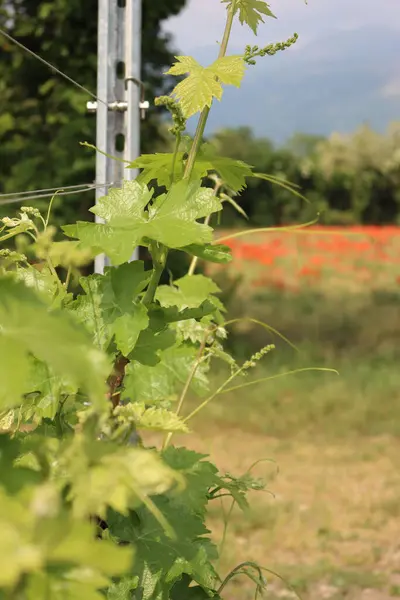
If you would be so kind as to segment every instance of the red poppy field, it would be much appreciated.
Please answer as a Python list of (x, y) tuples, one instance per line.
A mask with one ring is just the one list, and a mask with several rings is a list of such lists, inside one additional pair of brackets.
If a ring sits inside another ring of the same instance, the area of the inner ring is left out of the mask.
[[(231, 248), (234, 260), (230, 265), (213, 266), (213, 271), (223, 271), (233, 276), (240, 274), (247, 289), (268, 288), (297, 292), (311, 287), (327, 292), (362, 292), (400, 287), (400, 227), (393, 226), (381, 227), (375, 226), (329, 227), (318, 226), (299, 229), (284, 229), (276, 231), (249, 234), (227, 239), (222, 242)], [(222, 239), (229, 236), (233, 232), (219, 232)]]

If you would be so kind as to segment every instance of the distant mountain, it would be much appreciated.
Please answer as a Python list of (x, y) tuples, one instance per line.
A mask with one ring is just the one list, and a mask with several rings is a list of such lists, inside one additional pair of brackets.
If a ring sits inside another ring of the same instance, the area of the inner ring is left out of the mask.
[[(327, 135), (334, 131), (348, 132), (367, 121), (376, 130), (383, 131), (391, 120), (400, 120), (400, 38), (399, 33), (386, 28), (376, 29), (366, 27), (353, 31), (335, 31), (324, 37), (275, 56), (260, 59), (256, 68), (249, 68), (241, 90), (227, 89), (221, 105), (216, 101), (210, 116), (208, 132), (225, 127), (248, 125), (260, 136), (267, 136), (279, 144), (296, 132)], [(215, 59), (215, 46), (199, 49), (195, 55), (202, 64), (208, 64)], [(192, 119), (189, 127), (192, 132), (196, 122)]]

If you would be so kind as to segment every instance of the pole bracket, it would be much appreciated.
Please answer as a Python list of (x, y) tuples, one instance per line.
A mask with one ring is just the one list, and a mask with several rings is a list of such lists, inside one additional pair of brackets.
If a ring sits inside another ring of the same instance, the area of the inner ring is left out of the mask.
[[(108, 110), (112, 112), (120, 112), (122, 113), (128, 111), (128, 102), (124, 101), (116, 101), (114, 102), (108, 103)], [(150, 105), (148, 101), (141, 101), (139, 104), (139, 108), (141, 112), (141, 116), (142, 120), (145, 118), (146, 112), (149, 109)], [(86, 104), (87, 111), (90, 113), (96, 113), (98, 105), (97, 101), (88, 101)]]

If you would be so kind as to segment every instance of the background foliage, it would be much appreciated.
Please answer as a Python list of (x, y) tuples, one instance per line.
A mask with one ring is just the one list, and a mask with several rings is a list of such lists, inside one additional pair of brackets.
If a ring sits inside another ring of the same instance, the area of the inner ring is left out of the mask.
[[(94, 153), (79, 147), (79, 142), (95, 139), (95, 116), (86, 112), (87, 95), (52, 72), (45, 66), (0, 35), (0, 192), (13, 192), (94, 182)], [(96, 92), (97, 52), (97, 0), (57, 0), (50, 2), (43, 0), (0, 0), (0, 26), (18, 40), (90, 90)], [(150, 99), (170, 88), (169, 78), (163, 77), (162, 72), (174, 61), (169, 36), (161, 31), (162, 21), (182, 10), (186, 0), (143, 0), (142, 79), (146, 84), (146, 95)], [(55, 215), (67, 222), (86, 214), (93, 198), (89, 194), (78, 196), (69, 196), (67, 201), (55, 203)], [(162, 136), (159, 127), (160, 110), (153, 106), (142, 126), (142, 146), (145, 151), (155, 151)]]
[[(247, 213), (252, 224), (265, 226), (308, 221), (320, 213), (320, 222), (327, 224), (384, 224), (397, 223), (399, 219), (400, 201), (399, 185), (400, 181), (400, 123), (393, 123), (384, 135), (376, 133), (366, 125), (362, 126), (352, 134), (343, 135), (335, 133), (326, 139), (305, 134), (296, 134), (282, 147), (275, 147), (269, 139), (258, 138), (248, 127), (221, 131), (213, 137), (213, 142), (223, 155), (237, 157), (254, 166), (256, 171), (280, 176), (296, 184), (311, 204), (295, 198), (290, 192), (265, 181), (251, 180), (248, 187), (241, 197), (241, 204)], [(225, 225), (237, 224), (237, 215), (226, 210)]]
[[(252, 224), (265, 226), (312, 219), (320, 212), (320, 223), (335, 224), (370, 223), (381, 224), (398, 223), (399, 199), (400, 125), (394, 122), (383, 136), (364, 125), (350, 135), (334, 134), (327, 139), (305, 133), (295, 134), (283, 147), (276, 147), (269, 139), (257, 137), (257, 132), (243, 127), (216, 132), (210, 139), (221, 155), (238, 158), (254, 166), (256, 171), (278, 175), (298, 185), (312, 204), (295, 199), (290, 192), (264, 181), (252, 179), (241, 200)], [(0, 37), (0, 193), (90, 182), (94, 180), (94, 154), (78, 146), (81, 140), (95, 140), (95, 117), (86, 113), (86, 95), (64, 81), (41, 64), (4, 39)], [(44, 0), (0, 1), (0, 26), (22, 42), (94, 91), (96, 80), (97, 0), (89, 0), (83, 4), (76, 1), (59, 0), (50, 3)], [(162, 21), (179, 12), (185, 6), (185, 0), (169, 0), (154, 2), (143, 0), (142, 79), (146, 83), (148, 99), (171, 88), (170, 78), (160, 75), (173, 60), (171, 41), (161, 29)], [(165, 127), (160, 120), (162, 108), (153, 106), (142, 126), (142, 148), (144, 152), (168, 149)], [(89, 193), (55, 201), (55, 216), (57, 221), (68, 222), (85, 214), (92, 200)], [(236, 211), (227, 209), (223, 221), (226, 226), (238, 223)]]

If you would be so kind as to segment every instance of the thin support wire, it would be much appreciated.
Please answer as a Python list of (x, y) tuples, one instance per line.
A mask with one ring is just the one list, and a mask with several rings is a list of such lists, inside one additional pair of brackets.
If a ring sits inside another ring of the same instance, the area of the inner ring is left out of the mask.
[(95, 185), (94, 183), (87, 183), (83, 184), (78, 184), (66, 186), (56, 186), (58, 187), (40, 189), (18, 192), (6, 193), (0, 194), (0, 198), (5, 198), (3, 197), (11, 198), (16, 196), (21, 197), (27, 195), (50, 192), (55, 192), (61, 190), (71, 190), (79, 188), (84, 188)]
[(108, 107), (107, 103), (101, 99), (95, 94), (84, 86), (80, 84), (72, 78), (63, 72), (55, 66), (27, 47), (4, 30), (5, 29), (0, 28), (0, 34), (7, 38), (11, 42), (20, 48), (52, 70), (74, 85), (82, 91), (89, 95), (100, 103)]
[(35, 190), (32, 192), (23, 192), (20, 194), (16, 193), (10, 194), (0, 194), (0, 206), (5, 205), (31, 201), (41, 199), (49, 198), (53, 197), (56, 192), (58, 196), (66, 196), (91, 191), (103, 187), (117, 185), (121, 184), (123, 182), (109, 182), (111, 183), (93, 184), (83, 184), (76, 186), (68, 186), (64, 188), (62, 186), (57, 188), (50, 188), (47, 190)]

